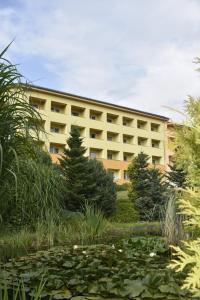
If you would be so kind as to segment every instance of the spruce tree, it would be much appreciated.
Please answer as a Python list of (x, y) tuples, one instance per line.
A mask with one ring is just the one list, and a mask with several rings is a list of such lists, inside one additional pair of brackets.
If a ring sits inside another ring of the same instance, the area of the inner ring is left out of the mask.
[(86, 149), (82, 145), (83, 140), (80, 136), (79, 130), (74, 126), (71, 131), (69, 139), (67, 140), (68, 148), (64, 150), (64, 154), (60, 160), (60, 165), (64, 176), (66, 181), (66, 188), (67, 190), (65, 202), (65, 207), (72, 211), (82, 211), (85, 203), (88, 199), (88, 197), (92, 192), (93, 186), (93, 182), (92, 177), (89, 171), (88, 158), (84, 156)]
[(91, 203), (96, 207), (100, 209), (104, 215), (108, 217), (112, 215), (115, 209), (116, 199), (116, 185), (113, 180), (113, 175), (104, 168), (102, 162), (98, 161), (95, 159), (90, 159), (88, 163), (89, 165), (90, 174), (92, 175), (93, 184), (93, 188), (92, 192), (90, 196), (89, 203)]
[(142, 152), (141, 151), (136, 158), (135, 157), (129, 167), (128, 171), (131, 184), (130, 187), (129, 197), (134, 204), (135, 208), (139, 211), (140, 220), (149, 220), (147, 221), (156, 220), (159, 218), (160, 210), (165, 201), (166, 186), (163, 180), (163, 175), (158, 169), (154, 168), (149, 168), (148, 159), (150, 157)]
[(149, 181), (148, 162), (149, 157), (146, 153), (140, 152), (137, 157), (134, 158), (129, 166), (128, 171), (129, 178), (131, 183), (131, 190), (130, 188), (129, 196), (134, 203), (135, 199), (139, 198), (144, 196), (144, 192), (148, 189), (149, 185)]
[(169, 165), (170, 170), (166, 173), (166, 176), (168, 180), (171, 187), (185, 188), (186, 186), (186, 171), (182, 168), (177, 166), (175, 160), (171, 162), (173, 163)]

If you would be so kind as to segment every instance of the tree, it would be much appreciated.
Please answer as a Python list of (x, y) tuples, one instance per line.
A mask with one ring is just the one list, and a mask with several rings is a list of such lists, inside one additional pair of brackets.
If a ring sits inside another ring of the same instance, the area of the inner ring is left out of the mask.
[(186, 187), (186, 173), (184, 169), (177, 166), (175, 159), (174, 161), (173, 159), (172, 164), (169, 165), (170, 170), (166, 173), (166, 177), (168, 180), (171, 187), (184, 188)]
[(93, 181), (93, 187), (91, 195), (89, 195), (89, 203), (91, 203), (96, 207), (101, 210), (104, 215), (108, 217), (112, 215), (115, 209), (116, 199), (116, 185), (113, 180), (113, 175), (104, 169), (102, 162), (96, 160), (96, 159), (92, 159), (88, 161), (90, 174)]
[(145, 190), (148, 189), (149, 183), (149, 182), (148, 161), (149, 157), (148, 155), (142, 152), (138, 155), (138, 156), (134, 158), (128, 169), (128, 173), (131, 184), (131, 190), (129, 194), (130, 198), (134, 201), (135, 199), (140, 198), (145, 195), (144, 194)]
[(90, 196), (93, 192), (92, 191), (95, 185), (93, 180), (92, 175), (89, 170), (88, 158), (84, 156), (86, 149), (82, 145), (83, 140), (80, 136), (79, 130), (74, 126), (71, 131), (70, 136), (67, 142), (69, 148), (64, 150), (64, 154), (60, 160), (60, 164), (62, 172), (66, 182), (66, 190), (67, 188), (65, 203), (66, 208), (72, 211), (82, 211), (83, 207)]
[(155, 220), (159, 219), (159, 214), (162, 207), (165, 201), (166, 187), (163, 180), (163, 175), (158, 169), (154, 168), (149, 168), (148, 159), (150, 157), (142, 152), (135, 158), (134, 158), (128, 169), (129, 176), (131, 184), (130, 189), (129, 196), (138, 212), (139, 212), (140, 220)]
[(179, 211), (186, 219), (184, 223), (187, 232), (192, 232), (192, 235), (189, 240), (185, 240), (181, 247), (173, 247), (174, 260), (171, 263), (171, 267), (177, 271), (181, 272), (185, 271), (186, 275), (184, 282), (183, 287), (193, 292), (195, 296), (199, 299), (200, 295), (200, 263), (199, 265), (200, 251), (199, 245), (200, 237), (200, 154), (200, 109), (200, 98), (195, 99), (195, 98), (190, 97), (186, 103), (185, 108), (187, 119), (183, 126), (176, 130), (176, 137), (175, 142), (178, 146), (175, 155), (175, 159), (177, 166), (185, 171), (187, 181), (189, 188), (185, 188), (182, 192), (181, 196), (178, 201)]

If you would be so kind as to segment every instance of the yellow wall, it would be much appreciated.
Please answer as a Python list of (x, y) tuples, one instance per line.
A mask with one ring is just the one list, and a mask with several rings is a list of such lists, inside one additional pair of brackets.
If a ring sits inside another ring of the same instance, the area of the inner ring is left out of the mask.
[[(71, 126), (79, 126), (81, 129), (81, 133), (84, 138), (84, 145), (87, 149), (87, 156), (96, 151), (97, 158), (103, 161), (104, 166), (114, 172), (117, 180), (120, 184), (124, 182), (124, 170), (127, 170), (128, 165), (133, 156), (142, 151), (150, 156), (150, 163), (152, 163), (152, 158), (156, 160), (156, 164), (166, 166), (168, 158), (166, 148), (167, 143), (166, 138), (167, 118), (164, 118), (146, 113), (132, 111), (131, 109), (112, 106), (112, 104), (97, 102), (89, 99), (67, 94), (61, 93), (43, 88), (32, 87), (28, 95), (31, 103), (37, 107), (44, 121), (44, 128), (48, 135), (41, 134), (41, 139), (44, 143), (44, 148), (49, 151), (54, 146), (59, 149), (59, 154), (61, 154), (63, 149), (66, 145), (66, 140), (69, 136)], [(58, 154), (53, 153), (52, 157), (56, 162)], [(72, 116), (71, 112), (75, 113), (79, 112), (80, 116)], [(52, 112), (52, 106), (55, 111), (58, 107), (61, 112)], [(152, 129), (156, 130), (156, 123), (159, 128), (159, 132), (152, 131)], [(51, 128), (54, 130), (59, 130), (59, 133), (51, 132)], [(112, 154), (112, 159), (108, 159), (108, 154)], [(115, 118), (112, 123), (108, 122), (111, 118)], [(91, 134), (96, 134), (95, 138), (91, 138)], [(96, 120), (90, 119), (96, 115)], [(145, 128), (138, 128), (138, 126), (142, 127), (145, 124)], [(138, 145), (138, 141), (143, 144), (145, 145)]]

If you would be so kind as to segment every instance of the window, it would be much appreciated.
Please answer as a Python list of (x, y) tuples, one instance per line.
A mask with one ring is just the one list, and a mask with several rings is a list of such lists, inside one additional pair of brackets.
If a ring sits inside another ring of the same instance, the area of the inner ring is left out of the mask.
[(30, 105), (34, 108), (39, 109), (39, 105), (35, 103), (33, 103)]
[(124, 161), (127, 161), (128, 159), (127, 155), (124, 155)]
[(75, 116), (80, 116), (80, 113), (78, 112), (72, 111), (72, 115)]
[(108, 153), (107, 159), (108, 158), (110, 160), (114, 159), (113, 158), (113, 157), (112, 153)]
[(162, 157), (156, 156), (152, 156), (152, 162), (155, 166), (156, 165), (160, 164), (161, 158)]
[(123, 117), (123, 126), (125, 126), (132, 127), (133, 123), (133, 119), (127, 117)]
[(112, 141), (113, 139), (114, 138), (110, 135), (108, 135), (107, 138), (108, 141)]
[(60, 132), (60, 128), (56, 127), (51, 127), (51, 132), (55, 133), (59, 133)]
[(126, 170), (124, 170), (124, 180), (129, 180), (128, 171)]
[(50, 153), (54, 154), (58, 154), (59, 152), (59, 148), (55, 146), (50, 146)]
[(118, 118), (120, 116), (113, 114), (107, 114), (107, 121), (108, 123), (112, 123), (117, 124)]
[(97, 157), (97, 153), (95, 152), (90, 152), (90, 157), (92, 158), (96, 158)]
[(95, 115), (91, 115), (90, 117), (92, 120), (96, 120), (96, 116)]
[(158, 132), (159, 132), (160, 124), (155, 123), (151, 123), (151, 131)]
[(91, 133), (90, 136), (90, 138), (96, 139), (96, 133)]
[(160, 146), (160, 141), (158, 140), (152, 140), (152, 147), (155, 148), (159, 148)]
[(123, 135), (123, 143), (128, 144), (133, 144), (134, 138), (134, 136), (128, 135)]
[(147, 127), (147, 122), (142, 120), (138, 120), (137, 123), (137, 128), (140, 129), (146, 129)]
[(139, 137), (138, 138), (138, 145), (143, 146), (147, 146), (147, 143), (148, 139), (147, 138)]
[(51, 109), (52, 112), (55, 112), (60, 113), (60, 108), (55, 106), (52, 106)]

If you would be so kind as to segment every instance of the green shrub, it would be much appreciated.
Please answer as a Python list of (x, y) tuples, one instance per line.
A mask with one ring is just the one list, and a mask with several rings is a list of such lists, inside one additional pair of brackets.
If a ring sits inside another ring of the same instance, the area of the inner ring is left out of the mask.
[(117, 192), (122, 191), (127, 191), (129, 187), (129, 183), (125, 183), (120, 185), (118, 185), (120, 184), (116, 185), (116, 188)]
[(127, 223), (134, 222), (138, 221), (138, 213), (129, 199), (125, 198), (118, 198), (116, 202), (116, 209), (113, 217), (113, 221), (121, 223)]

